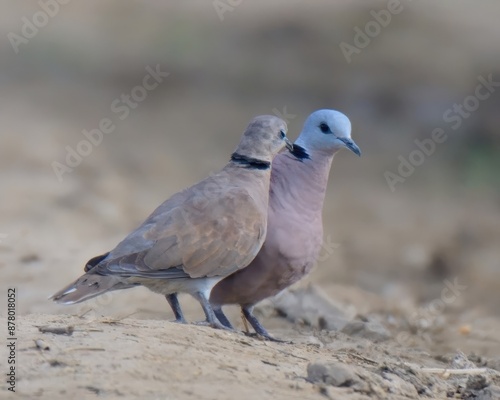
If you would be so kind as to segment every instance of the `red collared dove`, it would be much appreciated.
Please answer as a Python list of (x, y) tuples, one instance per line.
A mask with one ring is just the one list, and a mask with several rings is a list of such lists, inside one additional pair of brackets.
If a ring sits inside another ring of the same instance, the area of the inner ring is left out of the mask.
[(295, 143), (294, 155), (282, 153), (273, 160), (269, 205), (267, 238), (259, 253), (250, 265), (219, 282), (211, 292), (210, 301), (217, 316), (225, 326), (232, 326), (221, 310), (222, 305), (237, 304), (241, 306), (243, 314), (258, 334), (270, 340), (274, 340), (259, 322), (252, 312), (254, 305), (264, 299), (275, 295), (299, 280), (308, 274), (320, 255), (323, 236), (322, 211), (330, 169), (334, 154), (342, 148), (347, 148), (360, 156), (360, 149), (351, 139), (351, 125), (349, 119), (342, 113), (332, 110), (318, 110), (309, 116), (300, 135)]
[(51, 297), (55, 302), (72, 304), (84, 301), (106, 292), (141, 285), (166, 296), (178, 320), (184, 320), (175, 293), (180, 292), (191, 293), (200, 303), (206, 316), (206, 322), (215, 327), (222, 327), (215, 317), (208, 300), (212, 287), (223, 278), (248, 265), (256, 255), (263, 244), (266, 234), (271, 162), (276, 154), (286, 145), (291, 152), (293, 145), (286, 139), (286, 123), (275, 116), (258, 116), (251, 121), (230, 161), (221, 171), (174, 195), (157, 208), (138, 228), (131, 233), (110, 252), (92, 259), (87, 263), (84, 275)]

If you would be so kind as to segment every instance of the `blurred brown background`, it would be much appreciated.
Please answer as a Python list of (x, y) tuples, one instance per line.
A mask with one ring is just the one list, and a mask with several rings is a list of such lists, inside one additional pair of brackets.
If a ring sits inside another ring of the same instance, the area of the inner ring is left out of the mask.
[[(212, 1), (167, 2), (114, 0), (59, 3), (59, 10), (43, 24), (32, 38), (14, 39), (42, 8), (35, 2), (13, 1), (0, 12), (0, 108), (2, 112), (0, 157), (1, 175), (0, 274), (4, 285), (19, 287), (19, 312), (78, 313), (82, 306), (60, 307), (45, 299), (81, 273), (85, 260), (114, 246), (168, 196), (224, 166), (248, 121), (257, 114), (288, 113), (289, 137), (296, 138), (306, 117), (317, 108), (332, 108), (344, 112), (352, 120), (354, 138), (364, 153), (361, 160), (344, 150), (335, 158), (324, 213), (326, 234), (336, 250), (322, 261), (309, 280), (362, 309), (383, 304), (392, 308), (423, 307), (439, 297), (446, 281), (457, 280), (468, 289), (442, 313), (456, 313), (457, 326), (499, 317), (500, 253), (500, 88), (496, 87), (455, 130), (442, 114), (474, 93), (481, 77), (500, 83), (499, 1), (401, 1), (400, 10), (348, 63), (339, 45), (343, 42), (354, 45), (355, 27), (363, 31), (374, 18), (372, 11), (387, 10), (387, 2), (346, 1), (246, 1), (224, 12), (221, 20)], [(136, 289), (114, 295), (98, 313), (124, 313), (137, 311), (144, 318), (172, 318), (164, 299), (145, 290)], [(387, 171), (397, 173), (400, 155), (407, 160), (416, 147), (414, 140), (429, 138), (435, 128), (443, 128), (449, 137), (392, 192), (383, 174)], [(85, 137), (81, 131), (97, 128), (102, 118), (110, 118), (116, 127), (70, 172), (59, 181), (53, 169), (54, 160), (64, 164), (68, 145), (74, 150)], [(111, 104), (143, 83), (147, 67), (157, 68), (170, 74), (121, 120)], [(372, 293), (381, 303), (356, 301), (346, 288)], [(183, 298), (197, 317), (201, 313), (191, 299)]]

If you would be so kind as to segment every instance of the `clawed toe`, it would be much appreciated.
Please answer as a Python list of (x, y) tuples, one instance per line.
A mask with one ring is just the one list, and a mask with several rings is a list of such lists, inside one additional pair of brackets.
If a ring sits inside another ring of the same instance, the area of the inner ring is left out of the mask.
[(231, 328), (225, 326), (219, 322), (217, 321), (210, 322), (205, 320), (206, 321), (198, 321), (193, 323), (193, 325), (200, 326), (207, 326), (215, 329), (219, 329), (231, 332), (235, 332), (235, 330)]
[(279, 343), (292, 344), (292, 342), (276, 338), (268, 334), (269, 333), (264, 334), (252, 332), (243, 332), (246, 336), (261, 340), (274, 342)]

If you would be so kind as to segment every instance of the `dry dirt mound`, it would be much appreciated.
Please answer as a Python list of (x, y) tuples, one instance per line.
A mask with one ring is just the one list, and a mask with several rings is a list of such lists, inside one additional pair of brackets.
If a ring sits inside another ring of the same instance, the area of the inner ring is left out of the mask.
[[(192, 325), (180, 325), (165, 321), (139, 320), (128, 318), (119, 321), (103, 318), (96, 320), (85, 317), (33, 314), (18, 318), (18, 370), (17, 393), (10, 396), (2, 389), (2, 398), (48, 399), (70, 398), (185, 399), (189, 398), (206, 399), (295, 399), (404, 399), (429, 398), (500, 399), (500, 373), (492, 368), (481, 368), (459, 353), (447, 363), (445, 359), (438, 360), (425, 352), (401, 347), (392, 338), (377, 344), (365, 339), (355, 338), (339, 332), (323, 331), (300, 333), (290, 330), (275, 333), (291, 339), (292, 343), (269, 343), (241, 334)], [(63, 328), (68, 334), (42, 333), (39, 327)], [(445, 368), (462, 369), (458, 374)]]

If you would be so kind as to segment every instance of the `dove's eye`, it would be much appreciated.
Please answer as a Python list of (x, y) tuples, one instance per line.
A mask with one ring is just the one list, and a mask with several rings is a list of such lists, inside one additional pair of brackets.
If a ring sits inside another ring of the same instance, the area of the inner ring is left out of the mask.
[(321, 131), (323, 132), (321, 133), (328, 134), (326, 133), (331, 133), (329, 126), (325, 123), (321, 123), (319, 126)]
[(284, 131), (282, 130), (280, 130), (280, 136), (283, 140), (286, 136), (286, 135)]

